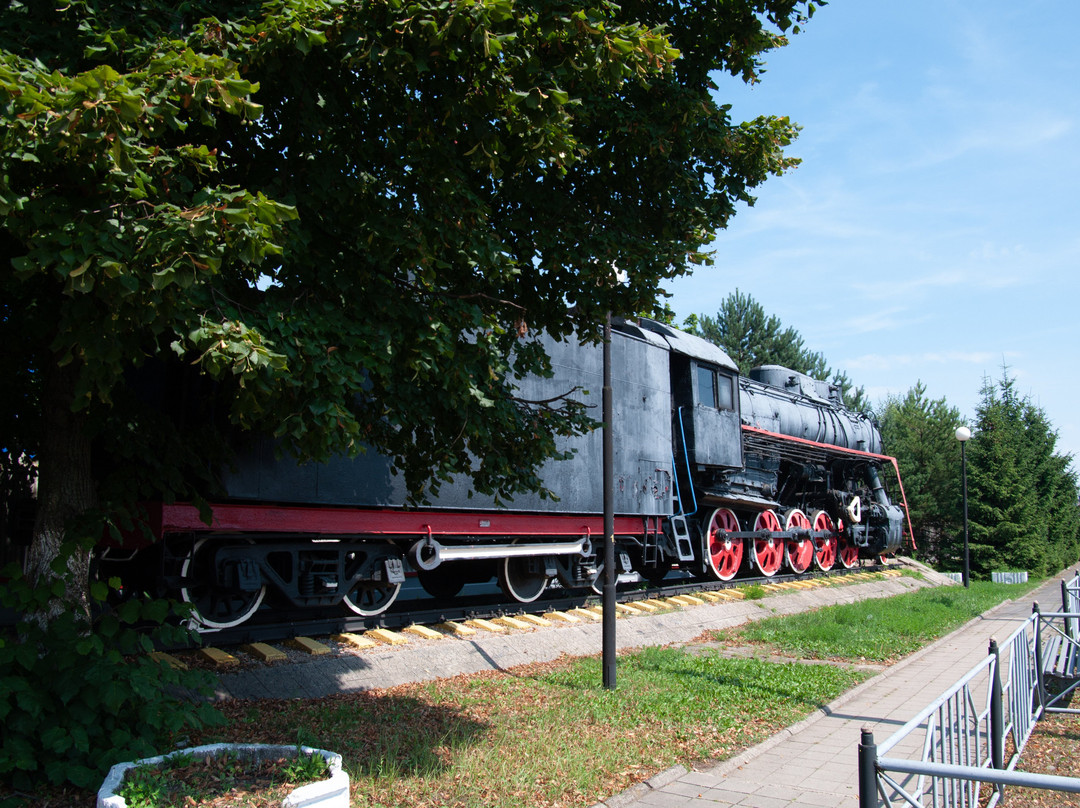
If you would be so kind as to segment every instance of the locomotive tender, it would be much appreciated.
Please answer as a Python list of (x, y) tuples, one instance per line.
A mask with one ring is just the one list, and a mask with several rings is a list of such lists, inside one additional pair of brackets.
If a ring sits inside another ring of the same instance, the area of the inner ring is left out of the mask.
[[(720, 347), (656, 321), (615, 321), (612, 334), (615, 542), (618, 573), (657, 582), (675, 566), (696, 576), (726, 581), (742, 573), (770, 577), (785, 569), (796, 575), (898, 551), (902, 540), (903, 511), (891, 503), (881, 479), (882, 464), (896, 461), (881, 454), (880, 435), (868, 417), (844, 409), (837, 387), (773, 365), (756, 369), (746, 379)], [(246, 455), (224, 481), (227, 496), (213, 505), (213, 525), (202, 523), (193, 505), (157, 503), (150, 513), (160, 555), (153, 565), (166, 584), (194, 606), (197, 626), (206, 631), (237, 626), (262, 609), (341, 608), (366, 618), (376, 618), (393, 604), (410, 568), (428, 593), (440, 599), (453, 598), (465, 583), (496, 578), (505, 595), (524, 604), (538, 599), (553, 582), (567, 589), (595, 586), (602, 577), (603, 503), (601, 433), (597, 430), (568, 441), (574, 457), (545, 464), (540, 477), (557, 499), (527, 492), (502, 505), (470, 491), (467, 479), (443, 486), (429, 506), (406, 508), (407, 493), (387, 458), (377, 453), (301, 465), (276, 458), (269, 443)], [(518, 383), (521, 397), (539, 401), (576, 390), (586, 403), (599, 404), (602, 376), (602, 346), (544, 339), (555, 372), (551, 378), (527, 378)]]

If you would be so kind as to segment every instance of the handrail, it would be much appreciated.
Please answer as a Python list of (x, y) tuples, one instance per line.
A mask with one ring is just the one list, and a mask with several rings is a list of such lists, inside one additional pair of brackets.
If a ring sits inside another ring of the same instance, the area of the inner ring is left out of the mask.
[[(1080, 685), (1080, 673), (1063, 692), (1050, 698), (1045, 685), (1049, 656), (1043, 633), (1053, 636), (1056, 646), (1069, 645), (1067, 659), (1080, 658), (1080, 573), (1062, 587), (1062, 612), (1041, 612), (1036, 602), (1032, 614), (1000, 646), (992, 637), (988, 655), (935, 700), (879, 746), (875, 744), (872, 729), (863, 728), (859, 751), (859, 808), (877, 808), (879, 795), (888, 808), (898, 801), (916, 808), (994, 808), (1004, 799), (1004, 786), (1022, 786), (1080, 794), (1080, 778), (1025, 773), (1014, 770), (1038, 720), (1047, 713), (1080, 713), (1056, 704)], [(1012, 755), (1006, 761), (1004, 757), (1007, 740), (1011, 740)], [(992, 788), (988, 796), (981, 793), (984, 783)]]

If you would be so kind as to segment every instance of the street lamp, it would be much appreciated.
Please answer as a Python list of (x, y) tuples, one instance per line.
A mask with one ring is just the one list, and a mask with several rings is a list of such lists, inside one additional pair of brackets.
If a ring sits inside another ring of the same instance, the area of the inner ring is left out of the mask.
[(970, 578), (969, 545), (966, 464), (965, 444), (972, 436), (971, 430), (965, 426), (960, 426), (955, 431), (955, 436), (961, 446), (962, 472), (963, 522), (964, 548), (963, 571), (963, 585), (969, 588)]

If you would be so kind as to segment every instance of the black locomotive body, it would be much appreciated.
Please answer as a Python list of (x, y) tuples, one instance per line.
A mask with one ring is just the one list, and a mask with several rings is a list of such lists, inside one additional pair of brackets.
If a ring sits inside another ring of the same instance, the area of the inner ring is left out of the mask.
[[(882, 456), (879, 433), (867, 417), (845, 410), (835, 388), (781, 367), (758, 368), (745, 379), (721, 348), (654, 321), (615, 323), (611, 345), (613, 402), (615, 543), (620, 579), (658, 581), (676, 567), (680, 573), (726, 581), (742, 574), (765, 576), (853, 565), (900, 549), (903, 513), (889, 499), (881, 480)], [(571, 439), (572, 458), (546, 463), (540, 474), (553, 499), (524, 493), (505, 505), (473, 493), (465, 480), (442, 486), (429, 506), (406, 508), (407, 493), (387, 458), (376, 453), (301, 465), (276, 458), (269, 443), (246, 455), (224, 482), (228, 497), (213, 505), (214, 524), (204, 525), (193, 506), (158, 504), (152, 513), (160, 558), (151, 566), (168, 586), (194, 605), (202, 629), (232, 628), (271, 606), (295, 617), (302, 608), (341, 609), (374, 620), (394, 603), (407, 576), (414, 575), (435, 599), (453, 598), (466, 583), (496, 579), (506, 596), (524, 604), (536, 600), (552, 585), (570, 589), (593, 586), (601, 574), (603, 520), (601, 432)], [(541, 400), (574, 391), (599, 412), (603, 367), (602, 346), (547, 340), (555, 375), (520, 382), (522, 398)]]

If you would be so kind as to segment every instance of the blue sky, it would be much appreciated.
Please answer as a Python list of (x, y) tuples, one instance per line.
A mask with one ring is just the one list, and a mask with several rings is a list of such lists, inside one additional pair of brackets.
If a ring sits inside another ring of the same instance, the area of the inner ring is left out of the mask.
[(713, 245), (716, 264), (667, 286), (679, 321), (692, 313), (713, 315), (736, 287), (803, 335), (808, 348), (823, 353), (832, 367), (844, 370), (876, 403), (891, 393), (903, 394), (921, 379), (932, 399), (944, 398), (972, 420), (985, 378), (1000, 379), (1004, 365), (1020, 391), (1042, 407), (1059, 433), (1058, 451), (1080, 457), (1080, 323), (1080, 52), (1070, 28), (1075, 16), (1074, 0), (905, 0), (833, 0), (783, 49), (768, 56), (764, 81), (750, 89), (726, 80), (719, 95), (740, 121), (762, 114), (786, 114), (804, 128), (788, 152), (804, 161), (797, 169), (758, 188), (756, 206), (742, 209)]

